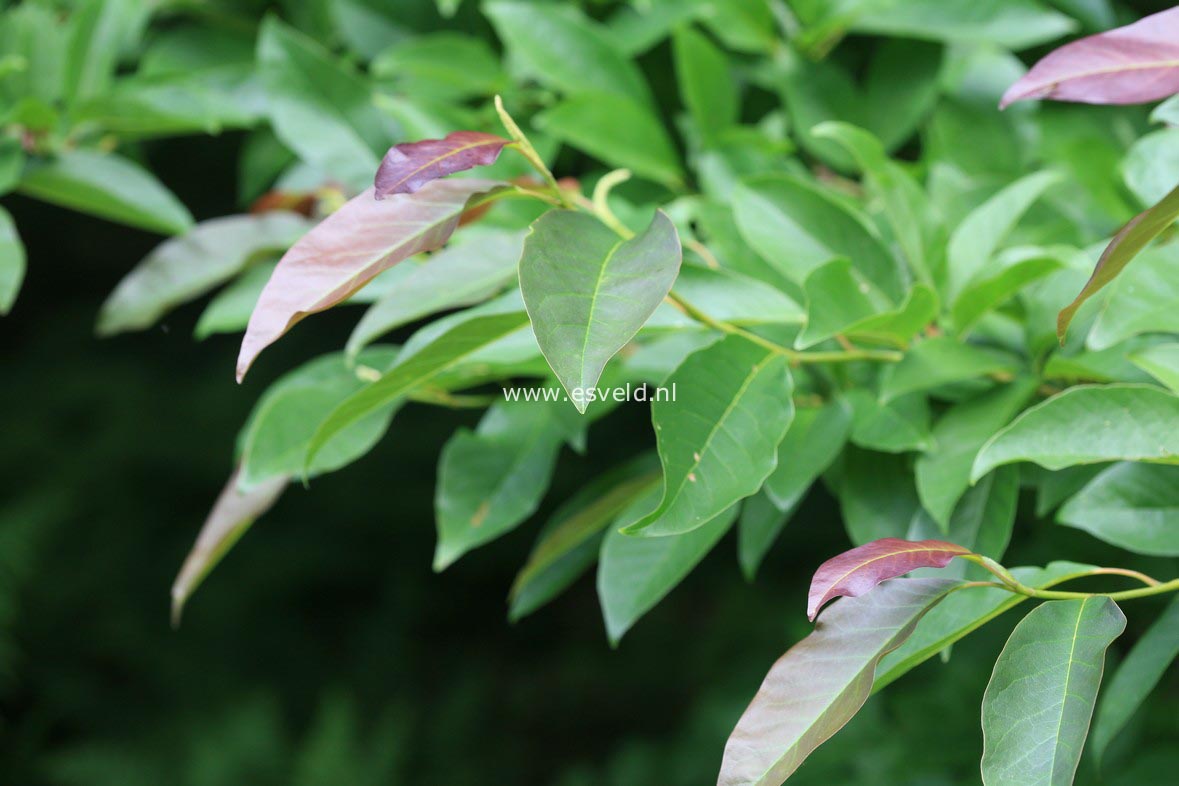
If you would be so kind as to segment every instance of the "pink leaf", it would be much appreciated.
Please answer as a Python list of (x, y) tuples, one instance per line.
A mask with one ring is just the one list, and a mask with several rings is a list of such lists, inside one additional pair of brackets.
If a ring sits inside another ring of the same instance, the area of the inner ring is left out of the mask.
[(464, 212), (496, 198), (503, 184), (489, 180), (466, 179), (431, 182), (413, 194), (403, 194), (381, 201), (375, 200), (371, 189), (352, 199), (305, 235), (283, 256), (263, 291), (249, 321), (238, 358), (237, 377), (240, 382), (257, 355), (307, 315), (325, 310), (347, 299), (383, 271), (414, 254), (440, 248), (452, 234)]
[(1042, 59), (1022, 78), (1012, 85), (1001, 99), (1000, 109), (1020, 100), (1044, 98), (1098, 104), (1130, 104), (1154, 101), (1179, 92), (1179, 8), (1174, 8), (1144, 18), (1130, 25), (1087, 37), (1056, 49)]
[(456, 131), (439, 140), (427, 140), (396, 145), (388, 150), (375, 176), (375, 197), (379, 200), (391, 195), (416, 192), (427, 183), (453, 173), (494, 163), (509, 140), (492, 134), (470, 131)]
[(894, 538), (886, 538), (868, 543), (843, 553), (822, 564), (813, 577), (808, 596), (808, 618), (814, 620), (821, 608), (832, 599), (843, 596), (856, 597), (865, 594), (882, 582), (924, 567), (943, 568), (955, 557), (972, 553), (967, 549), (952, 543), (934, 540), (910, 541)]

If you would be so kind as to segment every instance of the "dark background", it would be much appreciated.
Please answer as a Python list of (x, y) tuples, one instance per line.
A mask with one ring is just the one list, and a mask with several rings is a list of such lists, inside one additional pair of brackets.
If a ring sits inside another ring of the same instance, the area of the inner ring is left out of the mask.
[[(796, 516), (752, 585), (740, 578), (732, 535), (613, 651), (607, 643), (590, 575), (546, 609), (514, 626), (506, 622), (506, 591), (543, 518), (464, 558), (440, 576), (431, 572), (434, 467), (444, 438), (472, 416), (416, 406), (402, 410), (381, 446), (348, 470), (291, 490), (227, 557), (193, 599), (178, 632), (167, 624), (170, 583), (231, 466), (233, 438), (257, 396), (275, 376), (305, 358), (341, 347), (357, 313), (341, 308), (275, 346), (242, 388), (232, 382), (237, 336), (191, 340), (200, 304), (180, 309), (151, 331), (99, 341), (92, 332), (98, 305), (126, 271), (159, 241), (153, 236), (12, 196), (3, 199), (21, 228), (31, 262), (27, 283), (11, 316), (0, 327), (0, 784), (220, 786), (224, 784), (557, 784), (713, 784), (725, 737), (772, 661), (806, 631), (804, 589), (816, 564), (847, 546), (835, 506), (820, 488)], [(990, 667), (1015, 616), (958, 645), (950, 664), (929, 663), (894, 685), (802, 770), (794, 782), (818, 784), (977, 784), (981, 739), (977, 710)], [(148, 148), (151, 167), (201, 219), (233, 212), (238, 136), (164, 142)], [(1174, 784), (1177, 687), (1173, 674), (1111, 754), (1104, 783)], [(647, 411), (637, 403), (590, 432), (593, 462), (565, 453), (546, 511), (602, 466), (647, 446)], [(1055, 557), (1100, 560), (1107, 550), (1085, 536), (1022, 515), (1009, 564), (1040, 563)], [(1119, 651), (1153, 618), (1151, 600), (1127, 608), (1132, 626)], [(1144, 563), (1160, 576), (1176, 573), (1174, 564)]]

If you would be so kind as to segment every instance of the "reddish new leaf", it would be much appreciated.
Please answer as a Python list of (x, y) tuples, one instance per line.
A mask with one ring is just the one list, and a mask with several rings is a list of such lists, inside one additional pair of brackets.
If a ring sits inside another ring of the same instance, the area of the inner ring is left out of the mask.
[(1057, 322), (1057, 334), (1063, 345), (1070, 324), (1081, 305), (1118, 276), (1121, 272), (1143, 248), (1179, 218), (1179, 187), (1176, 187), (1159, 202), (1133, 218), (1114, 236), (1097, 263), (1090, 278), (1073, 302), (1059, 312)]
[(236, 377), (241, 380), (257, 355), (307, 315), (325, 310), (347, 299), (383, 271), (414, 254), (442, 247), (455, 229), (463, 213), (495, 198), (502, 183), (486, 180), (466, 179), (432, 182), (413, 194), (403, 194), (381, 201), (375, 200), (371, 189), (352, 199), (305, 235), (283, 256), (265, 287), (252, 314), (240, 349)]
[(820, 609), (832, 599), (843, 596), (854, 597), (867, 593), (883, 581), (900, 576), (922, 567), (943, 568), (955, 557), (972, 553), (968, 550), (953, 543), (934, 540), (910, 541), (894, 538), (886, 538), (868, 543), (843, 553), (822, 564), (813, 577), (808, 596), (808, 618), (814, 620)]
[(492, 134), (472, 131), (456, 131), (439, 140), (427, 140), (400, 144), (390, 148), (382, 161), (375, 178), (375, 197), (379, 200), (391, 195), (414, 193), (429, 182), (456, 172), (494, 163), (509, 140)]
[(1098, 104), (1130, 104), (1154, 101), (1179, 92), (1179, 8), (1174, 8), (1144, 18), (1130, 25), (1081, 39), (1054, 50), (1042, 59), (1023, 77), (1010, 87), (1001, 100), (1000, 109), (1019, 100), (1044, 98)]

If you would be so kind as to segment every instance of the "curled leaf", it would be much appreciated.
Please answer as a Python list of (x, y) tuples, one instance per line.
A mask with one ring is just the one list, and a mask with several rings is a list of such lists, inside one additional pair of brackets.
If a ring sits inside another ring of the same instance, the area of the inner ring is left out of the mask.
[(441, 247), (454, 231), (464, 211), (496, 198), (500, 184), (489, 180), (466, 179), (431, 183), (416, 192), (381, 201), (375, 200), (371, 189), (351, 200), (309, 232), (283, 256), (258, 300), (242, 343), (237, 366), (237, 377), (240, 382), (258, 354), (307, 315), (328, 309), (354, 294), (380, 273), (412, 255)]
[(510, 141), (496, 135), (473, 131), (457, 131), (447, 135), (444, 139), (433, 139), (395, 145), (385, 155), (375, 176), (375, 199), (382, 200), (389, 195), (414, 193), (431, 181), (478, 166), (486, 166), (495, 162), (503, 148)]
[(1001, 99), (1000, 109), (1020, 100), (1044, 98), (1098, 104), (1130, 104), (1154, 101), (1179, 92), (1179, 7), (1148, 16), (1130, 25), (1087, 37), (1058, 48), (1036, 63), (1030, 71), (1009, 88)]
[(823, 563), (814, 575), (808, 595), (808, 618), (814, 620), (821, 608), (832, 599), (839, 597), (855, 597), (865, 594), (887, 579), (898, 577), (919, 568), (943, 568), (955, 557), (972, 553), (968, 549), (952, 543), (934, 540), (911, 541), (895, 538), (884, 538), (860, 546), (843, 553)]
[(195, 543), (185, 560), (172, 586), (172, 623), (177, 626), (185, 603), (205, 577), (256, 519), (272, 507), (288, 484), (288, 478), (284, 476), (272, 478), (244, 490), (238, 487), (240, 468), (234, 471), (204, 523)]

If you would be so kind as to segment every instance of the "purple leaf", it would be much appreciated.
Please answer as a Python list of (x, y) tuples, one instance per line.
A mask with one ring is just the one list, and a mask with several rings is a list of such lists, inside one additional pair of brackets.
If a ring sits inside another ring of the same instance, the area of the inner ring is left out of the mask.
[(494, 163), (509, 140), (492, 134), (472, 131), (456, 131), (439, 140), (426, 140), (396, 145), (388, 150), (375, 176), (375, 198), (380, 200), (390, 195), (413, 193), (429, 182), (456, 172)]
[(1130, 104), (1154, 101), (1179, 92), (1179, 8), (1173, 8), (1144, 18), (1133, 24), (1081, 39), (1056, 49), (1042, 59), (1023, 77), (1010, 87), (1001, 100), (1000, 109), (1020, 100), (1042, 98), (1098, 104)]
[(375, 200), (371, 189), (355, 197), (305, 235), (283, 256), (265, 287), (250, 318), (237, 363), (237, 376), (239, 383), (258, 354), (306, 316), (326, 309), (347, 299), (383, 271), (414, 254), (442, 247), (454, 231), (464, 212), (495, 199), (501, 192), (502, 182), (473, 179), (431, 182), (414, 194), (402, 194), (383, 201)]
[(822, 564), (813, 577), (808, 596), (808, 618), (814, 620), (821, 608), (832, 599), (843, 596), (854, 597), (865, 594), (882, 582), (924, 567), (944, 568), (953, 558), (972, 553), (967, 549), (952, 543), (937, 540), (911, 541), (894, 538), (886, 538), (868, 543), (843, 553)]
[(256, 519), (272, 507), (288, 484), (288, 477), (280, 476), (266, 480), (244, 491), (238, 485), (240, 471), (239, 467), (232, 474), (205, 521), (194, 545), (184, 562), (172, 587), (172, 618), (174, 626), (178, 624), (185, 603), (204, 578)]
[(841, 602), (824, 616), (813, 633), (786, 652), (772, 667), (726, 743), (717, 786), (780, 786), (820, 744), (824, 743), (855, 716), (870, 694), (879, 660), (906, 642), (924, 615), (960, 583), (952, 580), (922, 578), (893, 580), (869, 596)]

